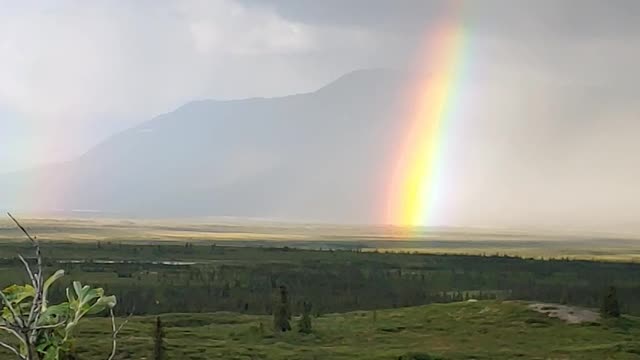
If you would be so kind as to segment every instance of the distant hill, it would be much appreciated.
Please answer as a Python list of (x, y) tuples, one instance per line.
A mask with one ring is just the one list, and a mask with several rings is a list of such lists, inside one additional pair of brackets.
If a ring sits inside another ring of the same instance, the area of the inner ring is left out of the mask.
[(334, 222), (372, 222), (379, 213), (390, 159), (397, 104), (403, 81), (401, 74), (388, 70), (363, 70), (350, 73), (314, 92), (277, 98), (257, 98), (229, 101), (210, 100), (193, 102), (113, 136), (73, 161), (6, 175), (0, 177), (0, 208), (28, 211), (75, 210), (145, 216), (195, 216), (210, 215), (306, 219)]

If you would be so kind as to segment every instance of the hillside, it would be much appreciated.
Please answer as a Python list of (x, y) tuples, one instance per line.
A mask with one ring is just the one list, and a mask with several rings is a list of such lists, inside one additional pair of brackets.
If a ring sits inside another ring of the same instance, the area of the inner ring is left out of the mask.
[[(602, 324), (569, 325), (557, 319), (551, 319), (527, 309), (526, 304), (515, 302), (483, 302), (473, 303), (456, 303), (377, 311), (377, 313), (360, 311), (344, 314), (329, 314), (313, 319), (314, 334), (302, 335), (298, 333), (274, 334), (271, 330), (271, 317), (227, 313), (205, 314), (163, 314), (169, 359), (244, 359), (358, 360), (439, 359), (637, 359), (640, 353), (640, 344), (637, 340), (640, 334), (639, 319), (625, 318), (614, 322), (606, 321)], [(126, 358), (141, 359), (150, 357), (153, 317), (132, 318), (123, 333), (120, 347)], [(81, 359), (97, 359), (109, 348), (107, 331), (109, 325), (106, 318), (85, 323), (80, 332), (83, 340), (77, 344)], [(423, 354), (423, 357), (409, 357), (410, 353)]]
[(371, 221), (385, 180), (378, 175), (388, 166), (390, 140), (401, 79), (400, 74), (386, 70), (367, 70), (350, 73), (315, 92), (278, 98), (259, 98), (230, 101), (205, 100), (190, 103), (114, 136), (73, 161), (23, 172), (0, 176), (0, 208), (30, 211), (68, 211), (78, 210), (128, 216), (172, 216), (223, 215), (331, 221)]

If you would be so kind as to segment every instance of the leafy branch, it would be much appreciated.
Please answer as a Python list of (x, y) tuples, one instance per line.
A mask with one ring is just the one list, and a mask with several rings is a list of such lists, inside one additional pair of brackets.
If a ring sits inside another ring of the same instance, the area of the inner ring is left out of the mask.
[(113, 309), (117, 303), (115, 296), (105, 296), (103, 288), (93, 288), (76, 281), (72, 282), (72, 288), (66, 288), (67, 301), (56, 305), (50, 305), (47, 298), (49, 289), (55, 281), (64, 276), (64, 270), (59, 270), (44, 281), (42, 254), (38, 241), (9, 213), (8, 215), (18, 228), (23, 232), (34, 248), (36, 261), (34, 269), (22, 255), (18, 256), (28, 275), (31, 284), (9, 286), (0, 291), (0, 330), (12, 336), (19, 345), (14, 345), (0, 341), (0, 347), (12, 352), (21, 360), (59, 360), (61, 355), (68, 352), (70, 348), (69, 342), (77, 325), (83, 317), (100, 313), (108, 310), (112, 324), (112, 350), (107, 360), (112, 360), (116, 352), (118, 334), (127, 321), (117, 327)]

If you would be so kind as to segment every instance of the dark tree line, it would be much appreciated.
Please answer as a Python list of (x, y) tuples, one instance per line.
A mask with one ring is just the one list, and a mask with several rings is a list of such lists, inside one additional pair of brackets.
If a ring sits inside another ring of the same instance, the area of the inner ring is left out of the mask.
[[(183, 245), (124, 245), (102, 243), (100, 247), (71, 244), (55, 244), (46, 249), (51, 267), (63, 267), (73, 278), (101, 287), (120, 298), (119, 313), (156, 314), (175, 312), (209, 312), (222, 310), (258, 314), (275, 314), (278, 306), (272, 299), (283, 284), (287, 286), (291, 314), (298, 315), (305, 313), (304, 301), (313, 301), (311, 315), (317, 316), (324, 313), (410, 306), (430, 303), (492, 298), (534, 300), (600, 307), (604, 290), (612, 285), (616, 286), (620, 312), (640, 314), (640, 265), (631, 263), (614, 263), (561, 260), (538, 260), (504, 256), (478, 256), (370, 253), (346, 251), (313, 251), (278, 248), (228, 248), (220, 246)], [(0, 265), (5, 269), (0, 276), (3, 283), (15, 283), (22, 274), (11, 269), (21, 266), (16, 260), (0, 260)], [(53, 299), (65, 299), (63, 289), (69, 285), (63, 282), (50, 290)], [(69, 259), (73, 254), (84, 262), (55, 263), (55, 259)], [(123, 260), (115, 263), (100, 262), (93, 259)], [(184, 262), (163, 264), (163, 260)]]

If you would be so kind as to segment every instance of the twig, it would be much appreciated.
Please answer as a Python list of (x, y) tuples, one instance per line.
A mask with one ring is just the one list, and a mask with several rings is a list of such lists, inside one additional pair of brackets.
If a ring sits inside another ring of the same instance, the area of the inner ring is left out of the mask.
[(12, 220), (21, 230), (28, 238), (32, 243), (36, 243), (36, 241), (21, 224), (13, 217), (11, 213), (7, 213), (7, 214)]
[(33, 273), (28, 263), (23, 256), (19, 254), (18, 256), (20, 260), (23, 264), (28, 274), (34, 288), (34, 290), (37, 286), (37, 282), (36, 278)]
[(51, 329), (56, 328), (62, 326), (66, 324), (66, 320), (65, 322), (61, 322), (56, 324), (50, 325), (46, 325), (36, 326), (35, 325), (34, 330), (48, 329)]
[[(43, 275), (42, 256), (41, 249), (38, 242), (34, 236), (33, 238), (26, 229), (11, 213), (6, 213), (16, 225), (25, 235), (30, 241), (35, 248), (37, 265), (37, 271), (35, 275), (26, 260), (20, 255), (19, 256), (27, 271), (32, 282), (35, 292), (35, 294), (26, 324), (24, 324), (24, 320), (20, 319), (25, 327), (29, 328), (38, 323), (41, 314), (42, 302), (42, 291), (44, 279)], [(28, 339), (30, 343), (35, 342), (37, 335), (37, 329), (33, 328)]]
[(109, 311), (110, 316), (112, 325), (112, 350), (108, 360), (112, 360), (115, 357), (117, 348), (117, 336), (124, 326), (128, 323), (130, 318), (133, 316), (133, 312), (129, 314), (129, 316), (125, 320), (120, 326), (116, 327), (116, 322), (114, 313), (112, 308), (110, 308)]
[(18, 339), (24, 344), (25, 342), (22, 336), (17, 332), (15, 328), (8, 326), (6, 326), (2, 325), (1, 327), (0, 325), (0, 330), (6, 331)]
[[(34, 296), (28, 318), (27, 323), (28, 326), (37, 323), (42, 303), (41, 296), (42, 282), (40, 277), (36, 278), (33, 273), (28, 263), (23, 256), (19, 254), (19, 259), (23, 264), (28, 274), (33, 286), (35, 295)], [(34, 330), (31, 336), (31, 341), (34, 342), (36, 334)]]
[(15, 354), (20, 360), (27, 360), (24, 356), (20, 354), (20, 353), (17, 349), (12, 346), (0, 341), (0, 347), (2, 347), (9, 350)]
[(112, 360), (114, 357), (116, 353), (117, 345), (117, 338), (116, 340), (117, 331), (115, 319), (115, 317), (112, 309), (110, 309), (110, 314), (112, 326), (112, 350), (110, 355), (107, 360)]
[(21, 225), (21, 224), (17, 219), (13, 217), (11, 213), (6, 213), (31, 242), (34, 247), (36, 251), (37, 267), (37, 282), (41, 287), (42, 283), (43, 274), (42, 267), (42, 258), (41, 249), (37, 240), (29, 234), (25, 227)]

